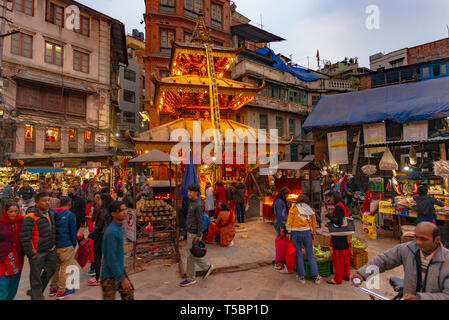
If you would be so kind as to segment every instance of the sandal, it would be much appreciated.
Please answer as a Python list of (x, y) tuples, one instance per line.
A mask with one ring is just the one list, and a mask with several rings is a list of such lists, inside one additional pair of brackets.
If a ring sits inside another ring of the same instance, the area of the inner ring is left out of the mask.
[(327, 280), (326, 283), (329, 284), (334, 285), (338, 285), (338, 283), (336, 283), (333, 279), (331, 280)]

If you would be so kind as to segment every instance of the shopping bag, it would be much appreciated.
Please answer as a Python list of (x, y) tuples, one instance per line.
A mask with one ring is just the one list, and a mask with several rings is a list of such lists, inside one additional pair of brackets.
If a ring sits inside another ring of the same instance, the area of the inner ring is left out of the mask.
[(77, 235), (77, 239), (80, 240), (84, 238), (85, 230), (85, 229), (86, 228), (82, 227), (78, 230)]
[(353, 218), (345, 217), (341, 226), (338, 226), (330, 221), (329, 226), (328, 224), (329, 234), (332, 236), (344, 236), (351, 235), (355, 233), (355, 227), (354, 220)]
[(90, 249), (89, 241), (86, 239), (84, 239), (84, 240), (80, 242), (78, 250), (75, 258), (81, 268), (84, 268), (86, 265), (89, 259)]

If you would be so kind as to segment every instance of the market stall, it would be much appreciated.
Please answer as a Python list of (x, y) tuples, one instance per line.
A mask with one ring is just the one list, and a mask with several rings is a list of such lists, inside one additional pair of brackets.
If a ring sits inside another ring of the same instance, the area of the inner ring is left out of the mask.
[[(135, 217), (128, 217), (128, 221), (135, 221), (135, 231), (133, 249), (133, 265), (135, 271), (137, 260), (144, 262), (150, 261), (156, 258), (175, 258), (178, 263), (180, 259), (179, 248), (179, 232), (176, 208), (178, 189), (177, 185), (172, 178), (172, 166), (175, 166), (175, 181), (177, 181), (179, 159), (174, 159), (170, 155), (156, 149), (128, 161), (132, 165), (133, 175), (133, 202), (135, 211), (129, 211), (132, 216), (135, 213)], [(136, 201), (136, 181), (137, 171), (147, 167), (155, 167), (158, 166), (164, 166), (168, 167), (169, 195), (168, 199), (151, 199), (144, 196), (138, 201)]]
[[(283, 187), (287, 187), (290, 191), (288, 198), (289, 206), (297, 201), (298, 197), (302, 194), (307, 195), (310, 200), (312, 208), (316, 210), (316, 212), (320, 212), (321, 208), (320, 194), (321, 190), (320, 181), (320, 169), (310, 161), (305, 162), (283, 162), (279, 163), (276, 173), (273, 177), (272, 182), (274, 186), (276, 195)], [(275, 197), (273, 196), (266, 197), (263, 206), (263, 216), (264, 220), (274, 221), (274, 214), (272, 208)]]

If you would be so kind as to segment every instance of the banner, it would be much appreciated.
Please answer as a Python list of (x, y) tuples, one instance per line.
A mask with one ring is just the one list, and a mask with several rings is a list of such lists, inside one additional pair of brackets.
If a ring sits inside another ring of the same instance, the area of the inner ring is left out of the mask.
[[(364, 136), (364, 144), (371, 144), (381, 142), (386, 142), (386, 130), (385, 123), (376, 123), (374, 124), (368, 124), (363, 126)], [(373, 154), (377, 154), (385, 152), (385, 147), (378, 147), (376, 148), (365, 148), (365, 157), (373, 157)]]
[(328, 142), (329, 156), (329, 160), (331, 165), (343, 165), (349, 163), (347, 145), (347, 132), (345, 129), (344, 131), (334, 132), (327, 134)]
[(403, 127), (403, 140), (408, 141), (410, 140), (415, 141), (427, 140), (428, 138), (428, 124), (427, 120), (423, 120), (425, 121), (418, 121), (404, 124)]
[(126, 238), (131, 241), (135, 242), (136, 240), (136, 210), (134, 209), (127, 209), (126, 217), (124, 222), (123, 223), (123, 231)]

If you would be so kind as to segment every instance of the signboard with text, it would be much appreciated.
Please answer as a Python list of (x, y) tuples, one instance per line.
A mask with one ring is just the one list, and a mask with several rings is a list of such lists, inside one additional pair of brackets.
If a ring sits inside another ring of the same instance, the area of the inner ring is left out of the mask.
[(343, 165), (349, 163), (347, 145), (347, 130), (343, 131), (328, 133), (328, 142), (329, 156), (329, 160), (332, 165)]
[(127, 209), (126, 214), (125, 220), (123, 223), (123, 231), (127, 239), (134, 242), (136, 241), (136, 210), (134, 209)]

